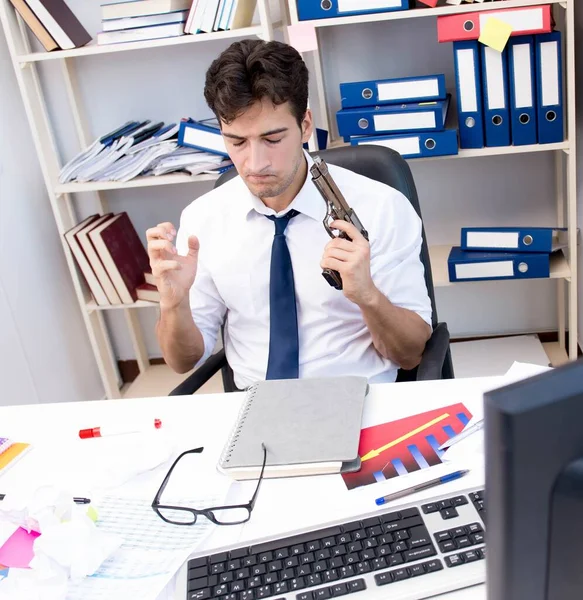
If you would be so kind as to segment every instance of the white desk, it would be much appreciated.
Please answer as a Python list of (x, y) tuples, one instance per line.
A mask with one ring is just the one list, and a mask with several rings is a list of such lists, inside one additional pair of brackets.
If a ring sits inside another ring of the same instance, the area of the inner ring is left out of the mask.
[[(49, 481), (59, 485), (68, 485), (75, 495), (91, 497), (93, 470), (89, 465), (80, 477), (79, 462), (90, 444), (101, 444), (105, 455), (108, 449), (119, 453), (119, 437), (90, 440), (78, 440), (78, 429), (118, 422), (159, 418), (163, 420), (163, 428), (177, 451), (204, 445), (206, 453), (218, 453), (235, 419), (244, 393), (161, 398), (153, 398), (0, 407), (1, 434), (17, 440), (31, 442), (35, 449), (19, 463), (0, 477), (0, 492), (7, 493), (22, 486)], [(299, 526), (304, 527), (347, 516), (372, 512), (379, 489), (347, 492), (339, 503), (329, 501), (334, 495), (331, 480), (339, 481), (339, 476), (317, 477), (264, 481), (250, 522), (239, 528), (217, 527), (203, 547), (208, 549), (273, 533), (283, 533)], [(365, 406), (363, 426), (397, 418), (455, 402), (464, 402), (467, 406), (481, 409), (483, 392), (500, 386), (502, 379), (497, 377), (429, 382), (373, 385)], [(169, 466), (165, 464), (139, 477), (140, 491), (152, 498)], [(452, 493), (468, 487), (483, 485), (483, 469), (477, 469), (462, 480), (441, 486), (438, 493)], [(485, 585), (439, 596), (443, 600), (485, 600)], [(252, 492), (253, 482), (235, 485), (242, 500), (247, 500)], [(184, 570), (179, 574), (176, 592), (177, 600), (185, 599)], [(423, 497), (419, 494), (407, 498), (408, 503)], [(435, 490), (430, 490), (429, 496), (436, 494)]]

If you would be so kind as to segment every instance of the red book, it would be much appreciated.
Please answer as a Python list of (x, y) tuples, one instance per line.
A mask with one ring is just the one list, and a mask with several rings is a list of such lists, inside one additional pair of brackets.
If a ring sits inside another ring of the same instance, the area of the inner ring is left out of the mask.
[[(142, 259), (136, 256), (135, 240), (132, 240), (131, 230), (137, 236), (126, 212), (122, 212), (103, 224), (90, 231), (89, 236), (123, 303), (130, 304), (138, 300), (136, 288), (145, 283), (144, 270), (142, 266)], [(145, 250), (138, 238), (141, 250), (145, 254)]]

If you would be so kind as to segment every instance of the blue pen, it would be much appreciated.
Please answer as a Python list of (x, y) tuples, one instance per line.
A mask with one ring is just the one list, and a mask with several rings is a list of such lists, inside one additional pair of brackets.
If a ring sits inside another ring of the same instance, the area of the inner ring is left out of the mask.
[(437, 478), (396, 492), (377, 499), (375, 501), (377, 505), (382, 505), (393, 500), (439, 485), (458, 479), (469, 473), (469, 470), (459, 470)]

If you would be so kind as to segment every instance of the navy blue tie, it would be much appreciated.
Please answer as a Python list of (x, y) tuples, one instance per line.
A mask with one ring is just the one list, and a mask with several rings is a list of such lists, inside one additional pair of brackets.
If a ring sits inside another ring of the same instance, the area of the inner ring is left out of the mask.
[(292, 264), (284, 233), (289, 221), (299, 213), (295, 210), (291, 210), (282, 217), (266, 216), (275, 223), (275, 233), (272, 246), (270, 274), (270, 330), (269, 353), (266, 379), (289, 379), (298, 378), (299, 372), (299, 350), (296, 299)]

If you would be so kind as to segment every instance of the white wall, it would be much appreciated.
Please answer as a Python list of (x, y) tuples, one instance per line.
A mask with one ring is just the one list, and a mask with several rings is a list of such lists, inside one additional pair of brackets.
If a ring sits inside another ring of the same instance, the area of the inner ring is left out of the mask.
[(0, 405), (83, 400), (103, 397), (103, 391), (65, 262), (51, 208), (41, 174), (4, 37), (0, 35), (0, 369)]
[[(411, 163), (419, 193), (428, 239), (431, 244), (458, 242), (460, 227), (464, 225), (526, 224), (547, 225), (555, 223), (553, 164), (551, 153), (539, 154)], [(95, 137), (115, 128), (128, 119), (148, 119), (170, 122), (186, 116), (201, 118), (210, 115), (202, 94), (206, 67), (229, 42), (215, 42), (77, 59), (79, 81), (91, 123), (91, 135)], [(451, 44), (437, 44), (434, 19), (417, 19), (404, 23), (400, 21), (321, 29), (320, 39), (332, 127), (335, 131), (335, 112), (339, 107), (339, 81), (445, 72), (449, 90), (454, 88), (452, 52)], [(462, 284), (437, 289), (439, 319), (447, 321), (454, 336), (550, 330), (556, 330), (555, 282), (540, 281)], [(196, 196), (210, 189), (210, 184), (184, 184), (108, 193), (111, 211), (127, 210), (143, 239), (146, 228), (163, 220), (177, 221), (181, 211)], [(48, 94), (49, 110), (57, 125), (56, 130), (63, 161), (78, 152), (57, 65), (47, 64), (42, 67), (42, 78)], [(115, 349), (120, 359), (134, 358), (122, 317), (111, 310), (106, 317), (112, 326)], [(68, 0), (70, 7), (93, 35), (99, 30), (99, 3)], [(146, 331), (148, 348), (152, 356), (160, 355), (153, 331), (156, 318), (155, 308), (139, 313)], [(80, 218), (96, 209), (89, 197), (78, 195)], [(66, 276), (58, 244), (54, 240), (55, 254), (51, 259), (64, 281)], [(3, 135), (0, 146), (6, 154), (7, 144)], [(72, 345), (80, 343), (75, 332)], [(47, 223), (53, 226), (47, 209)], [(76, 314), (77, 309), (72, 307), (68, 314)]]

